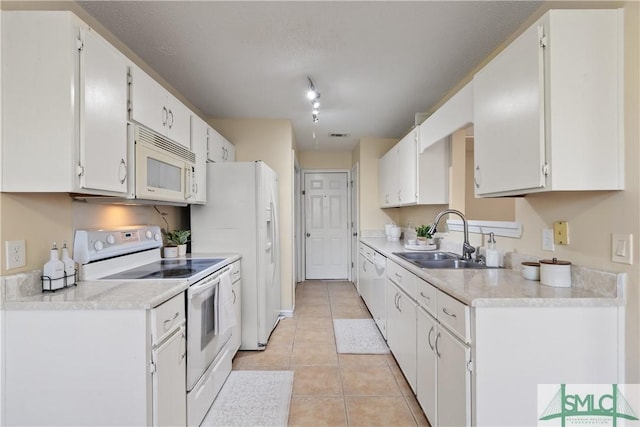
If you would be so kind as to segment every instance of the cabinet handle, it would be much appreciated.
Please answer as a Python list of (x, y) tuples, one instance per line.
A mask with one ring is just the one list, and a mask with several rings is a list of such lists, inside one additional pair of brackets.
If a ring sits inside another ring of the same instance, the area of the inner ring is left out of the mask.
[(443, 307), (442, 310), (444, 313), (445, 314), (451, 317), (455, 318), (457, 317), (456, 314), (452, 313), (449, 313), (446, 308), (447, 307)]
[(427, 302), (429, 303), (431, 299), (430, 297), (426, 295), (421, 291), (420, 293), (420, 297), (421, 295), (426, 301)]
[(174, 316), (170, 319), (168, 319), (164, 321), (164, 325), (165, 329), (167, 328), (167, 324), (170, 323), (171, 323), (176, 319), (178, 318), (179, 314), (179, 312), (176, 312)]
[(363, 271), (366, 272), (367, 272), (366, 265), (366, 260), (364, 261), (362, 265), (363, 265)]
[(435, 327), (436, 326), (432, 326), (429, 331), (428, 334), (428, 344), (432, 351), (436, 350), (434, 348), (434, 347), (431, 342), (431, 338), (433, 331), (434, 333)]
[(399, 312), (403, 312), (402, 311), (400, 307), (400, 304), (401, 294), (398, 293), (397, 296), (397, 301), (396, 306)]
[(441, 354), (440, 354), (438, 346), (438, 342), (440, 338), (441, 334), (439, 331), (436, 337), (435, 344), (435, 351), (438, 358), (441, 358)]
[(236, 302), (236, 298), (237, 300), (236, 294), (234, 290), (232, 290), (233, 300), (233, 304), (237, 303)]
[(481, 178), (480, 166), (478, 164), (475, 169), (474, 179), (474, 183), (476, 188), (480, 188)]
[(166, 107), (164, 106), (163, 105), (162, 112), (162, 125), (165, 126), (167, 125), (168, 115), (168, 111)]
[(394, 273), (394, 274), (401, 283), (402, 280), (402, 275), (398, 273)]
[(181, 339), (181, 343), (183, 343), (185, 344), (181, 347), (185, 350), (181, 353), (180, 360), (184, 360), (186, 357), (186, 333), (184, 328), (182, 328)]
[(124, 171), (124, 175), (123, 176), (120, 180), (120, 184), (124, 184), (126, 182), (127, 176), (127, 172), (126, 163), (124, 159), (121, 159), (119, 166), (121, 172)]
[(168, 110), (169, 115), (171, 119), (168, 126), (170, 130), (172, 128), (174, 121), (174, 116), (172, 110)]

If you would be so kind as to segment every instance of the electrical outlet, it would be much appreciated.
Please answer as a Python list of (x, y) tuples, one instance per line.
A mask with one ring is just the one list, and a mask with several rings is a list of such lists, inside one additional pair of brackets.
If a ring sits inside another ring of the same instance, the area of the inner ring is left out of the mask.
[(555, 250), (553, 229), (549, 228), (547, 228), (542, 230), (542, 249), (546, 251), (551, 251), (553, 252)]
[(26, 265), (26, 259), (25, 240), (16, 240), (12, 241), (5, 241), (6, 267), (7, 270), (22, 267)]

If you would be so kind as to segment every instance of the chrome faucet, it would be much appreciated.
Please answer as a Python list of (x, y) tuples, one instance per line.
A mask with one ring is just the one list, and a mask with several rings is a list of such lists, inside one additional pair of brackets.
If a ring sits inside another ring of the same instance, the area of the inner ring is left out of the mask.
[(462, 252), (463, 259), (467, 260), (471, 260), (471, 254), (475, 252), (475, 248), (469, 243), (468, 224), (466, 219), (463, 213), (457, 210), (453, 209), (448, 209), (439, 213), (436, 217), (433, 223), (429, 229), (429, 233), (431, 234), (435, 233), (435, 231), (440, 220), (444, 215), (449, 214), (455, 214), (459, 216), (462, 220), (463, 224), (464, 237), (464, 241), (463, 245)]

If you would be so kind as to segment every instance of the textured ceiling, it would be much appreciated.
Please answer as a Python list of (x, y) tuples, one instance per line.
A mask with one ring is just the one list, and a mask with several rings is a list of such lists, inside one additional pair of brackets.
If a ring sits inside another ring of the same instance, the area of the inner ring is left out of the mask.
[[(339, 1), (300, 2), (242, 1), (80, 1), (80, 5), (137, 54), (209, 118), (282, 118), (291, 120), (299, 150), (351, 150), (362, 136), (402, 138), (414, 123), (415, 114), (427, 111), (463, 78), (540, 6), (541, 2), (523, 1)], [(308, 75), (322, 95), (319, 122), (313, 125), (310, 102), (305, 98)], [(330, 138), (328, 133), (347, 133), (348, 138)]]

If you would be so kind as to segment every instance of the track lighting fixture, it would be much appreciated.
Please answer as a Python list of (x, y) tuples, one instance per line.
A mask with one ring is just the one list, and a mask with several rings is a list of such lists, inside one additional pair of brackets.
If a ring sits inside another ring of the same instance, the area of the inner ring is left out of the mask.
[(319, 91), (316, 89), (310, 77), (307, 75), (308, 83), (307, 97), (311, 104), (313, 109), (312, 114), (313, 123), (317, 123), (318, 119), (320, 103), (319, 101), (320, 95)]

